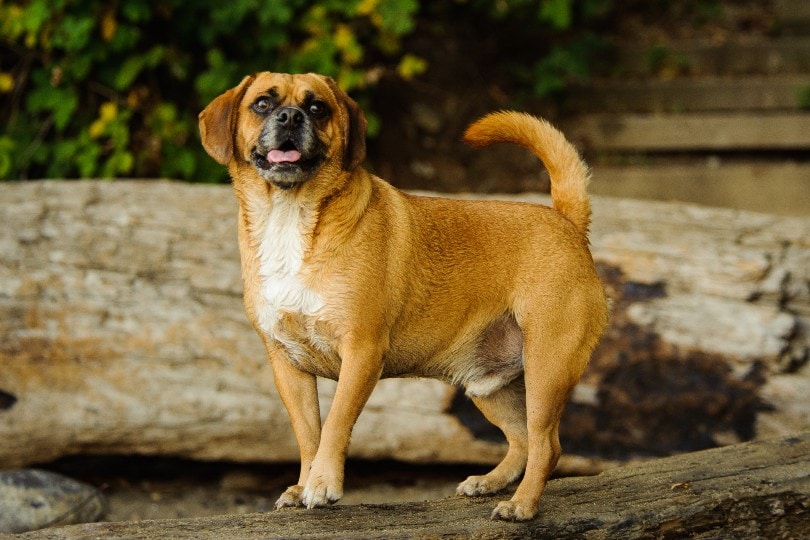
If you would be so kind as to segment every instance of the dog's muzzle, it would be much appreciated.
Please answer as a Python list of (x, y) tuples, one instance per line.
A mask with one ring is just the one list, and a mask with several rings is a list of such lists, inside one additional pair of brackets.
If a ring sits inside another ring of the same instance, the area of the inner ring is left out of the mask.
[(271, 114), (265, 122), (257, 146), (252, 153), (252, 160), (260, 175), (266, 180), (284, 189), (288, 189), (309, 179), (325, 159), (321, 144), (316, 135), (313, 123), (303, 110), (297, 107), (288, 106), (279, 108)]

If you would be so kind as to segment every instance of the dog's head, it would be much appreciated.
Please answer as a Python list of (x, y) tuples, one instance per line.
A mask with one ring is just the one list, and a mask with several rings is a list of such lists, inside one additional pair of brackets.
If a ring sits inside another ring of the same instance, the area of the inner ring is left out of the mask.
[(361, 109), (332, 79), (315, 74), (295, 75), (262, 72), (245, 78), (236, 86), (213, 100), (199, 115), (199, 124), (203, 146), (211, 157), (221, 164), (252, 167), (262, 179), (282, 189), (291, 189), (306, 182), (324, 170), (334, 173), (339, 170), (350, 171), (359, 166), (365, 158), (365, 134), (367, 122)]

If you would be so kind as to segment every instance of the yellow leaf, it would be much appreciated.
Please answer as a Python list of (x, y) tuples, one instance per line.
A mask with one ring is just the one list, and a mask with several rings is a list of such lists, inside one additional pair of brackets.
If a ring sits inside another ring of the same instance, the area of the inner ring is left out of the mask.
[(101, 35), (104, 41), (109, 43), (115, 36), (117, 29), (117, 22), (115, 16), (115, 12), (114, 8), (108, 8), (103, 14), (101, 22)]
[(361, 0), (357, 7), (358, 14), (363, 15), (368, 15), (372, 13), (377, 7), (379, 3), (379, 0)]
[(427, 68), (427, 61), (420, 57), (410, 54), (405, 54), (402, 58), (397, 68), (397, 71), (400, 76), (407, 80), (412, 78), (424, 72)]
[(90, 126), (88, 131), (91, 138), (98, 139), (103, 133), (106, 127), (106, 123), (100, 119), (96, 119)]
[(335, 30), (334, 39), (336, 44), (339, 49), (344, 50), (353, 44), (354, 38), (352, 33), (348, 26), (344, 24), (338, 24)]
[(116, 117), (118, 113), (118, 105), (114, 102), (105, 102), (100, 106), (99, 111), (99, 120), (108, 123)]
[(336, 45), (341, 52), (345, 62), (352, 65), (362, 61), (362, 49), (358, 44), (355, 37), (350, 27), (344, 24), (338, 24), (333, 38)]
[(129, 109), (137, 109), (140, 104), (141, 100), (138, 89), (132, 89), (127, 96), (127, 105)]
[(91, 138), (96, 139), (102, 136), (108, 124), (118, 116), (118, 105), (114, 102), (104, 102), (99, 108), (99, 116), (90, 126), (88, 131)]
[(7, 93), (11, 92), (14, 88), (14, 79), (12, 75), (6, 72), (0, 72), (0, 93)]

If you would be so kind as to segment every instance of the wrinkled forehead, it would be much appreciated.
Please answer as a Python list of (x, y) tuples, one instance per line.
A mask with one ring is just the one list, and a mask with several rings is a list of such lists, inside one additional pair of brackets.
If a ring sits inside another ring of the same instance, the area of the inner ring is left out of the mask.
[(312, 74), (304, 74), (294, 75), (263, 72), (258, 74), (244, 95), (244, 101), (251, 102), (261, 96), (269, 96), (280, 104), (298, 104), (314, 97), (331, 102), (335, 101), (334, 96), (328, 85), (322, 77)]

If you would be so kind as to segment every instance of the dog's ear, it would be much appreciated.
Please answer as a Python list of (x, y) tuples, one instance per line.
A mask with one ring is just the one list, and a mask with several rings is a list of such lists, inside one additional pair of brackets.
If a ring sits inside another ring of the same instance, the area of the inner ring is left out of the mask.
[(338, 101), (345, 109), (347, 120), (343, 125), (345, 145), (342, 168), (347, 171), (351, 171), (361, 165), (366, 156), (366, 140), (367, 120), (364, 113), (358, 104), (342, 90), (332, 78), (326, 77), (326, 81)]
[(255, 76), (246, 76), (236, 87), (228, 90), (213, 100), (199, 115), (199, 128), (203, 147), (210, 156), (220, 164), (227, 165), (233, 157), (234, 149), (234, 133), (236, 118), (235, 109)]

